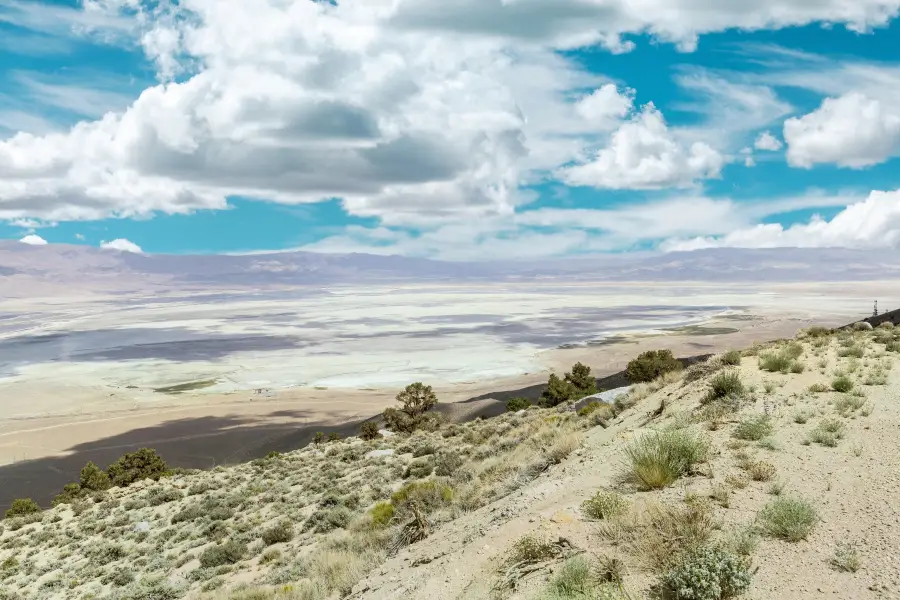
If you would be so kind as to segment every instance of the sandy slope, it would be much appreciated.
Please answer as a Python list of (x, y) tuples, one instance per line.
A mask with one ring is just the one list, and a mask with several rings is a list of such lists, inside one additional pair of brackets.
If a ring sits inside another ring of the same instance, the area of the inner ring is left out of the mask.
[[(900, 598), (900, 505), (897, 501), (900, 478), (900, 372), (893, 369), (886, 387), (865, 387), (866, 394), (874, 409), (871, 415), (845, 419), (849, 433), (836, 449), (801, 443), (820, 415), (832, 415), (833, 392), (812, 396), (805, 391), (811, 383), (830, 380), (814, 368), (801, 376), (760, 373), (751, 357), (741, 368), (743, 380), (760, 385), (766, 380), (784, 384), (771, 395), (761, 394), (748, 413), (775, 410), (777, 451), (748, 446), (750, 453), (775, 465), (786, 493), (812, 500), (822, 519), (808, 539), (795, 544), (762, 538), (754, 557), (757, 569), (748, 598), (755, 600), (833, 598)], [(694, 408), (703, 389), (682, 388), (680, 383), (669, 386), (641, 402), (635, 409), (609, 429), (595, 428), (588, 433), (582, 450), (533, 484), (444, 527), (425, 542), (409, 547), (358, 585), (352, 598), (370, 600), (429, 598), (477, 600), (489, 598), (514, 543), (524, 535), (534, 533), (553, 539), (563, 536), (590, 555), (626, 556), (597, 536), (597, 524), (584, 521), (578, 506), (599, 488), (608, 487), (626, 491), (617, 481), (623, 445), (636, 434), (652, 409), (664, 398), (671, 403), (652, 427), (665, 427), (682, 411)], [(705, 494), (729, 475), (739, 474), (730, 445), (731, 424), (709, 434), (718, 455), (708, 464), (707, 474), (689, 478), (664, 491), (628, 493), (634, 503), (656, 500), (680, 504), (687, 493)], [(749, 482), (745, 489), (734, 489), (730, 507), (715, 511), (725, 527), (750, 523), (761, 506), (773, 498), (767, 493), (770, 483)], [(829, 563), (838, 542), (857, 543), (864, 565), (857, 573), (839, 572)], [(530, 598), (548, 574), (545, 570), (508, 598)], [(803, 407), (818, 413), (808, 424), (793, 423), (792, 414)], [(631, 584), (640, 590), (649, 579), (632, 561)]]

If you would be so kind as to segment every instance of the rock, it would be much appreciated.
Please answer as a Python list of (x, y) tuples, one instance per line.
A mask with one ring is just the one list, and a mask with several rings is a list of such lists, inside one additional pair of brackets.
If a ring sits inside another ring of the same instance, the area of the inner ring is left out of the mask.
[(514, 414), (517, 416), (521, 416), (525, 414), (526, 412), (525, 408), (520, 410), (515, 412)]
[(134, 531), (139, 532), (147, 532), (150, 530), (150, 526), (149, 522), (145, 521), (137, 522), (134, 527)]
[(396, 433), (385, 429), (382, 429), (377, 432), (383, 437), (388, 438), (393, 437), (397, 435)]
[(393, 449), (382, 449), (378, 450), (373, 450), (365, 454), (366, 459), (367, 458), (382, 457), (393, 456), (396, 450)]

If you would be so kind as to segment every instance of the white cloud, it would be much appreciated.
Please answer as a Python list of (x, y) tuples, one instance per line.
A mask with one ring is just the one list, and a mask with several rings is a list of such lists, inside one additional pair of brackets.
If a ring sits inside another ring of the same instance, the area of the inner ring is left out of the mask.
[(76, 232), (75, 237), (76, 239), (80, 241), (81, 241), (85, 240), (85, 236), (83, 234), (77, 233)]
[(381, 227), (375, 228), (349, 227), (341, 233), (298, 249), (323, 252), (360, 252), (378, 254), (396, 254), (448, 260), (492, 260), (551, 257), (580, 252), (606, 252), (669, 239), (666, 248), (725, 235), (733, 231), (751, 228), (762, 218), (803, 209), (837, 206), (844, 207), (860, 200), (860, 196), (826, 195), (812, 193), (794, 197), (737, 201), (727, 198), (708, 198), (701, 196), (672, 197), (665, 200), (605, 209), (535, 209), (503, 217), (448, 220), (437, 226), (414, 232), (405, 229)]
[(602, 129), (613, 127), (631, 111), (633, 103), (630, 90), (624, 94), (620, 93), (615, 84), (606, 84), (578, 100), (575, 106), (576, 112), (586, 120)]
[(31, 245), (47, 245), (48, 243), (45, 239), (35, 234), (29, 234), (20, 239), (19, 241), (26, 244)]
[(873, 191), (866, 199), (850, 204), (829, 221), (815, 215), (809, 222), (786, 227), (779, 224), (761, 224), (736, 230), (720, 237), (701, 237), (690, 239), (672, 240), (663, 246), (667, 250), (689, 250), (714, 247), (770, 248), (775, 247), (837, 247), (860, 248), (900, 248), (900, 190), (890, 191)]
[(887, 104), (854, 92), (835, 98), (826, 98), (818, 109), (802, 117), (788, 119), (784, 124), (784, 137), (788, 147), (787, 158), (791, 166), (809, 168), (818, 163), (834, 163), (842, 167), (860, 168), (880, 163), (900, 152), (900, 111), (892, 104)]
[(118, 238), (108, 242), (101, 242), (100, 246), (101, 248), (134, 253), (142, 253), (141, 248), (136, 244), (126, 239)]
[(659, 189), (669, 187), (686, 187), (698, 179), (718, 177), (725, 160), (718, 152), (703, 142), (695, 142), (688, 147), (674, 138), (661, 114), (651, 103), (645, 106), (627, 122), (620, 126), (612, 135), (609, 145), (601, 150), (587, 163), (561, 169), (559, 175), (563, 181), (571, 185), (616, 189)]
[(759, 150), (770, 151), (779, 151), (782, 147), (782, 143), (767, 130), (759, 135), (754, 143), (754, 147)]

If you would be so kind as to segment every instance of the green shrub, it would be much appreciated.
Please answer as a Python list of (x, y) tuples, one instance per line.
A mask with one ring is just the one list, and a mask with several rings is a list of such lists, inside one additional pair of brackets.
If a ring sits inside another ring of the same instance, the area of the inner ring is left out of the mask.
[(391, 502), (383, 501), (377, 503), (374, 507), (369, 510), (369, 514), (372, 520), (373, 525), (379, 528), (388, 526), (393, 518), (395, 511), (394, 505)]
[(577, 556), (567, 560), (550, 581), (550, 590), (563, 598), (588, 598), (594, 587), (594, 583), (591, 566), (584, 557)]
[(734, 437), (738, 439), (753, 441), (758, 441), (771, 434), (774, 429), (771, 418), (765, 414), (747, 418), (738, 423), (734, 431)]
[(761, 370), (773, 372), (787, 372), (793, 359), (782, 353), (778, 352), (779, 353), (767, 353), (759, 355), (759, 367)]
[(193, 505), (183, 509), (171, 517), (171, 524), (176, 524), (182, 522), (187, 522), (195, 520), (205, 515), (205, 511), (201, 509), (201, 507), (197, 505)]
[(817, 383), (811, 385), (808, 389), (811, 393), (823, 393), (829, 391), (829, 387), (822, 383), (817, 382)]
[(403, 412), (414, 417), (423, 414), (438, 404), (438, 399), (431, 386), (427, 386), (420, 382), (416, 382), (407, 386), (404, 390), (397, 394), (396, 400), (401, 403)]
[(533, 534), (529, 534), (520, 538), (513, 544), (508, 562), (512, 564), (527, 562), (538, 562), (550, 559), (556, 556), (557, 552), (555, 546), (542, 537)]
[(512, 412), (516, 412), (520, 410), (526, 409), (532, 405), (529, 399), (522, 397), (514, 397), (509, 400), (506, 404), (507, 411)]
[(809, 337), (825, 337), (831, 334), (833, 330), (820, 326), (813, 326), (805, 329), (805, 334)]
[(664, 598), (675, 600), (725, 600), (736, 597), (749, 588), (751, 580), (751, 575), (748, 560), (733, 555), (720, 547), (706, 546), (685, 556), (681, 563), (664, 574), (660, 583)]
[(792, 542), (796, 542), (806, 538), (819, 520), (818, 514), (811, 504), (804, 500), (780, 496), (763, 507), (757, 515), (757, 524), (761, 532), (769, 536)]
[(435, 475), (443, 477), (449, 477), (455, 474), (464, 463), (464, 461), (456, 452), (450, 451), (438, 454), (435, 461)]
[(675, 358), (671, 350), (664, 349), (662, 350), (655, 350), (645, 351), (629, 362), (626, 367), (626, 376), (631, 383), (638, 383), (649, 382), (668, 372), (681, 370), (683, 367), (682, 363)]
[(149, 491), (146, 497), (148, 502), (152, 506), (157, 506), (182, 499), (183, 495), (180, 490), (173, 488), (157, 488)]
[(845, 434), (845, 427), (843, 423), (836, 419), (823, 419), (809, 434), (810, 441), (816, 443), (829, 447), (836, 447)]
[(854, 385), (852, 380), (844, 374), (833, 379), (831, 384), (833, 390), (840, 392), (848, 392), (853, 389)]
[(709, 390), (705, 398), (706, 403), (730, 397), (738, 397), (745, 394), (745, 388), (738, 373), (733, 371), (724, 371), (716, 373), (709, 381)]
[(284, 543), (290, 541), (294, 536), (293, 528), (290, 522), (282, 521), (274, 525), (263, 531), (261, 538), (265, 545), (268, 546), (279, 543)]
[(581, 508), (583, 513), (590, 518), (600, 520), (617, 516), (623, 513), (627, 507), (627, 503), (621, 495), (615, 492), (598, 491), (589, 499), (582, 503)]
[(416, 502), (427, 511), (449, 504), (453, 497), (453, 489), (449, 486), (431, 480), (427, 481), (409, 483), (392, 494), (391, 500), (395, 507), (399, 509), (407, 507), (411, 503)]
[(76, 483), (70, 483), (63, 486), (63, 491), (54, 498), (52, 502), (53, 506), (71, 503), (84, 497), (85, 493), (81, 489), (80, 484)]
[(362, 424), (360, 428), (360, 438), (364, 440), (373, 440), (377, 439), (382, 436), (379, 432), (379, 428), (377, 423), (372, 421), (367, 421)]
[(892, 352), (900, 352), (900, 341), (894, 340), (887, 343), (885, 347), (887, 351)]
[(107, 473), (105, 472), (92, 462), (88, 462), (83, 468), (80, 473), (80, 488), (84, 490), (95, 491), (103, 491), (109, 489), (112, 484)]
[(40, 506), (33, 500), (29, 498), (14, 499), (9, 508), (5, 513), (4, 518), (7, 519), (37, 514), (41, 512)]
[(645, 489), (654, 489), (666, 487), (683, 475), (689, 472), (694, 465), (705, 460), (708, 456), (709, 446), (706, 439), (688, 429), (674, 429), (660, 432), (652, 432), (643, 435), (626, 446), (625, 455), (630, 479)]
[(404, 479), (412, 478), (415, 479), (420, 479), (430, 476), (433, 471), (435, 466), (434, 461), (430, 456), (428, 458), (416, 460), (410, 463), (407, 467), (403, 475)]
[(740, 351), (736, 350), (731, 350), (724, 353), (721, 358), (723, 364), (731, 366), (737, 366), (741, 364), (742, 357)]
[(233, 540), (232, 540), (223, 544), (212, 546), (202, 552), (199, 558), (201, 567), (206, 568), (218, 567), (224, 565), (234, 564), (240, 561), (247, 553), (247, 545)]
[(152, 479), (157, 480), (167, 472), (168, 468), (164, 460), (153, 449), (143, 448), (135, 452), (125, 454), (107, 468), (107, 474), (113, 485), (124, 487), (142, 479)]

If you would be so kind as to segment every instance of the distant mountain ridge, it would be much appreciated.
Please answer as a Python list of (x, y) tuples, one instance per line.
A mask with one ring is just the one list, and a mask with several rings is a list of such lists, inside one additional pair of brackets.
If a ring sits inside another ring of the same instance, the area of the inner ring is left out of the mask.
[(187, 290), (315, 285), (341, 285), (416, 282), (476, 282), (556, 280), (562, 282), (589, 281), (631, 282), (724, 281), (731, 282), (852, 281), (900, 278), (900, 253), (893, 251), (870, 251), (836, 248), (814, 249), (712, 249), (664, 254), (585, 256), (538, 261), (450, 262), (419, 258), (365, 254), (327, 254), (300, 252), (236, 255), (152, 255), (73, 245), (32, 246), (18, 242), (0, 242), (0, 296), (27, 297), (29, 288), (63, 287), (71, 290), (121, 292), (168, 289)]

